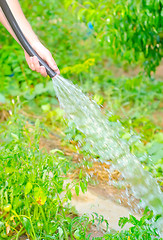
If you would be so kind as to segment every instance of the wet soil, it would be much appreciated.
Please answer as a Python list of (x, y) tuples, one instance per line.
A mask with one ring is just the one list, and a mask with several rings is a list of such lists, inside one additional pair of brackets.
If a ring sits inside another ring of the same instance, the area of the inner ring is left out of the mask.
[[(109, 198), (116, 202), (120, 203), (122, 205), (131, 209), (136, 209), (137, 203), (138, 205), (139, 200), (133, 199), (132, 200), (132, 195), (128, 196), (130, 191), (129, 187), (128, 186), (128, 191), (126, 194), (126, 189), (116, 187), (110, 184), (113, 182), (117, 185), (118, 185), (118, 181), (122, 180), (121, 174), (116, 170), (115, 170), (109, 174), (108, 170), (110, 169), (110, 165), (105, 163), (97, 162), (92, 162), (92, 159), (89, 160), (91, 163), (91, 167), (87, 167), (83, 166), (79, 168), (73, 169), (73, 173), (68, 174), (69, 179), (73, 179), (79, 176), (80, 171), (82, 167), (84, 172), (91, 176), (92, 180), (98, 184), (96, 186), (89, 184), (89, 187), (90, 191), (97, 195), (102, 196), (105, 198)], [(53, 149), (58, 149), (64, 152), (65, 156), (71, 156), (74, 163), (81, 163), (83, 158), (82, 154), (77, 153), (73, 148), (75, 147), (73, 145), (72, 148), (70, 143), (67, 147), (61, 140), (60, 136), (57, 134), (54, 135), (50, 134), (48, 139), (43, 137), (40, 140), (40, 149), (45, 150), (45, 148), (48, 152)], [(129, 196), (131, 199), (131, 201), (128, 200)]]
[[(128, 208), (123, 206), (118, 203), (116, 203), (115, 199), (110, 199), (110, 194), (106, 194), (106, 190), (102, 191), (99, 191), (99, 190), (99, 186), (97, 186), (93, 189), (89, 186), (87, 191), (85, 194), (81, 193), (77, 196), (76, 197), (75, 190), (73, 193), (71, 203), (76, 209), (80, 216), (81, 215), (86, 214), (91, 217), (93, 213), (97, 213), (99, 217), (101, 215), (108, 221), (109, 225), (109, 229), (113, 229), (117, 231), (121, 229), (118, 224), (120, 217), (128, 217), (132, 213), (135, 217), (139, 219), (141, 215), (137, 214), (133, 214)], [(101, 229), (105, 230), (106, 228), (106, 224), (104, 223), (102, 224), (101, 225)], [(128, 224), (127, 223), (123, 229), (128, 229), (131, 225)], [(102, 193), (98, 195), (98, 192)]]
[(40, 149), (45, 150), (49, 152), (54, 149), (58, 149), (62, 151), (63, 151), (66, 156), (71, 156), (75, 162), (82, 158), (82, 155), (79, 154), (73, 150), (74, 146), (71, 147), (71, 145), (67, 146), (65, 144), (61, 139), (61, 136), (59, 132), (55, 132), (57, 133), (49, 134), (49, 137), (47, 138), (42, 137), (40, 140)]
[[(114, 171), (109, 177), (108, 170), (110, 166), (104, 163), (96, 162), (92, 164), (91, 168), (87, 168), (83, 166), (83, 172), (91, 173), (92, 178), (94, 178), (98, 184), (94, 186), (89, 183), (88, 190), (85, 194), (80, 193), (78, 197), (76, 196), (75, 189), (72, 193), (72, 199), (71, 203), (76, 209), (80, 216), (85, 213), (91, 216), (92, 213), (95, 212), (99, 214), (104, 216), (108, 221), (111, 229), (120, 230), (118, 223), (119, 218), (124, 216), (128, 218), (130, 213), (135, 214), (135, 216), (139, 218), (141, 215), (133, 213), (138, 211), (137, 206), (139, 201), (135, 199), (132, 195), (127, 196), (126, 190), (122, 189), (109, 185), (109, 179), (117, 181), (121, 178), (121, 174), (117, 171)], [(50, 134), (49, 139), (41, 138), (40, 145), (40, 149), (49, 151), (53, 149), (59, 149), (63, 151), (66, 156), (72, 156), (74, 162), (82, 162), (82, 155), (74, 151), (71, 147), (71, 145), (67, 146), (64, 146), (60, 138), (57, 134), (55, 135)], [(80, 169), (77, 169), (68, 175), (70, 181), (78, 176)], [(130, 225), (126, 225), (126, 229), (128, 229)], [(102, 234), (98, 231), (97, 231), (100, 235)]]

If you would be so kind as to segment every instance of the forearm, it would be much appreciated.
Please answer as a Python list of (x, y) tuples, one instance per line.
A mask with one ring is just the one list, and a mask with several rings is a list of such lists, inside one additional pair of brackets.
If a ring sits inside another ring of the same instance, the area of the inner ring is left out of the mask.
[[(24, 15), (21, 8), (19, 3), (18, 0), (6, 0), (17, 22), (23, 33), (27, 39), (30, 44), (32, 45), (37, 41), (39, 41), (36, 35), (33, 31), (30, 25)], [(3, 13), (1, 9), (0, 10), (0, 21), (4, 26), (18, 42), (19, 42), (13, 31), (8, 23), (8, 22)]]
[[(21, 8), (19, 3), (18, 0), (6, 0), (20, 28), (28, 41), (32, 47), (45, 62), (58, 74), (60, 74), (59, 70), (51, 54), (48, 49), (45, 48), (41, 43), (36, 35), (33, 31), (30, 25), (24, 15)], [(30, 68), (34, 71), (40, 72), (43, 76), (46, 76), (47, 74), (45, 67), (41, 66), (40, 65), (38, 60), (37, 57), (30, 57), (26, 51), (24, 51), (25, 53), (26, 60)], [(20, 45), (21, 45), (18, 40), (8, 22), (1, 8), (0, 9), (0, 21), (11, 34), (17, 41)]]

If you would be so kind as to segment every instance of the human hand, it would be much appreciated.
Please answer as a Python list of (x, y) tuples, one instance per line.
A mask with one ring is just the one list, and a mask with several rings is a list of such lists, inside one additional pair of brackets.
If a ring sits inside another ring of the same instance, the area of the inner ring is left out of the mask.
[[(41, 42), (37, 41), (31, 44), (32, 47), (45, 62), (58, 74), (60, 74), (60, 72), (49, 50), (42, 45)], [(46, 77), (47, 75), (47, 74), (46, 70), (44, 66), (40, 66), (38, 59), (36, 56), (32, 57), (31, 58), (25, 50), (25, 57), (28, 64), (31, 70), (35, 71), (39, 73), (41, 73), (42, 76)]]

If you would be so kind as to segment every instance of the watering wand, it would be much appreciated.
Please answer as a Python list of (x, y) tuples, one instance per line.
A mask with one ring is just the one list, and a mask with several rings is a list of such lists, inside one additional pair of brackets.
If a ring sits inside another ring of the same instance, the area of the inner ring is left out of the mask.
[(46, 62), (39, 56), (29, 43), (25, 37), (19, 26), (14, 17), (6, 1), (7, 0), (0, 0), (0, 6), (9, 23), (11, 27), (18, 39), (24, 49), (31, 57), (35, 56), (37, 57), (39, 62), (41, 66), (44, 66), (46, 70), (48, 75), (52, 78), (58, 74), (54, 71), (54, 70), (50, 68)]

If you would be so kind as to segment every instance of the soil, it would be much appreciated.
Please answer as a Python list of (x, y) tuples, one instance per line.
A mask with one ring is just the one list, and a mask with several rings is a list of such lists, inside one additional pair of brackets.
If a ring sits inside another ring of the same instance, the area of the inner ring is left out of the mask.
[(161, 127), (161, 128), (163, 132), (163, 102), (161, 102), (159, 108), (161, 109), (156, 111), (152, 114), (152, 119), (155, 124)]
[[(70, 145), (69, 147), (64, 144), (61, 140), (61, 138), (60, 133), (51, 134), (53, 133), (50, 134), (48, 139), (43, 137), (40, 140), (40, 149), (45, 150), (49, 152), (54, 149), (58, 149), (62, 151), (63, 151), (66, 156), (71, 156), (75, 162), (82, 158), (83, 157), (72, 149), (71, 149)], [(72, 148), (74, 148), (73, 145)]]
[[(126, 71), (122, 68), (119, 68), (114, 65), (112, 65), (107, 69), (110, 70), (112, 72), (115, 77), (119, 77), (124, 76), (129, 77), (133, 77), (138, 75), (141, 69), (138, 67), (131, 68), (131, 67), (127, 70)], [(156, 69), (156, 72), (151, 74), (157, 79), (163, 80), (163, 59), (160, 64)]]
[(23, 236), (19, 237), (19, 240), (29, 240), (29, 238), (25, 235), (21, 235)]
[(161, 78), (159, 79), (163, 80), (163, 59), (161, 63), (157, 68), (156, 71), (156, 78)]
[[(92, 178), (95, 179), (98, 184), (94, 186), (89, 183), (88, 190), (85, 194), (81, 193), (80, 192), (79, 197), (77, 197), (75, 191), (72, 191), (72, 199), (71, 203), (76, 209), (81, 216), (85, 213), (91, 216), (92, 212), (96, 212), (100, 215), (103, 215), (109, 222), (111, 229), (120, 230), (118, 223), (119, 218), (123, 216), (129, 217), (129, 213), (135, 214), (139, 219), (140, 215), (133, 213), (138, 211), (138, 210), (137, 205), (139, 201), (135, 199), (132, 195), (128, 196), (127, 197), (126, 190), (115, 187), (109, 184), (109, 179), (111, 179), (118, 182), (121, 178), (121, 174), (117, 171), (114, 171), (109, 177), (108, 170), (110, 166), (104, 163), (95, 162), (90, 169), (83, 167), (84, 172), (91, 173)], [(59, 149), (63, 151), (66, 156), (72, 156), (74, 162), (81, 162), (82, 158), (82, 155), (77, 153), (71, 147), (71, 143), (68, 148), (68, 146), (64, 146), (58, 134), (54, 135), (50, 134), (49, 139), (41, 137), (40, 145), (40, 149), (49, 151), (53, 149)], [(79, 173), (80, 169), (77, 168), (73, 173), (68, 175), (70, 180), (77, 178)], [(94, 237), (101, 236), (104, 234), (95, 228), (93, 231)], [(128, 229), (130, 225), (126, 225), (126, 229)], [(141, 214), (141, 209), (139, 211)]]
[[(124, 207), (128, 207), (131, 211), (131, 209), (136, 209), (137, 203), (138, 205), (139, 200), (133, 199), (133, 200), (129, 202), (128, 197), (126, 194), (126, 190), (115, 187), (112, 185), (110, 185), (110, 180), (113, 181), (117, 182), (122, 180), (121, 178), (121, 174), (116, 170), (109, 175), (108, 170), (110, 169), (110, 165), (109, 165), (105, 163), (98, 162), (94, 162), (90, 168), (82, 167), (84, 172), (92, 176), (90, 177), (98, 184), (95, 186), (89, 184), (89, 190), (96, 195), (102, 196), (105, 198), (109, 198), (113, 201), (121, 203)], [(81, 154), (79, 154), (71, 148), (71, 144), (69, 144), (69, 147), (64, 145), (63, 144), (58, 134), (54, 135), (50, 134), (48, 139), (43, 137), (40, 140), (40, 149), (46, 149), (48, 152), (53, 149), (58, 149), (63, 151), (66, 157), (67, 156), (72, 156), (72, 158), (73, 162), (78, 163), (82, 161), (83, 157)], [(69, 175), (70, 180), (78, 177), (80, 169), (78, 168), (75, 171), (74, 169), (72, 174), (71, 172)], [(128, 190), (130, 192), (129, 187)], [(92, 161), (91, 158), (90, 161)]]
[(0, 110), (0, 122), (6, 121), (9, 116), (9, 115), (8, 111), (2, 110)]

